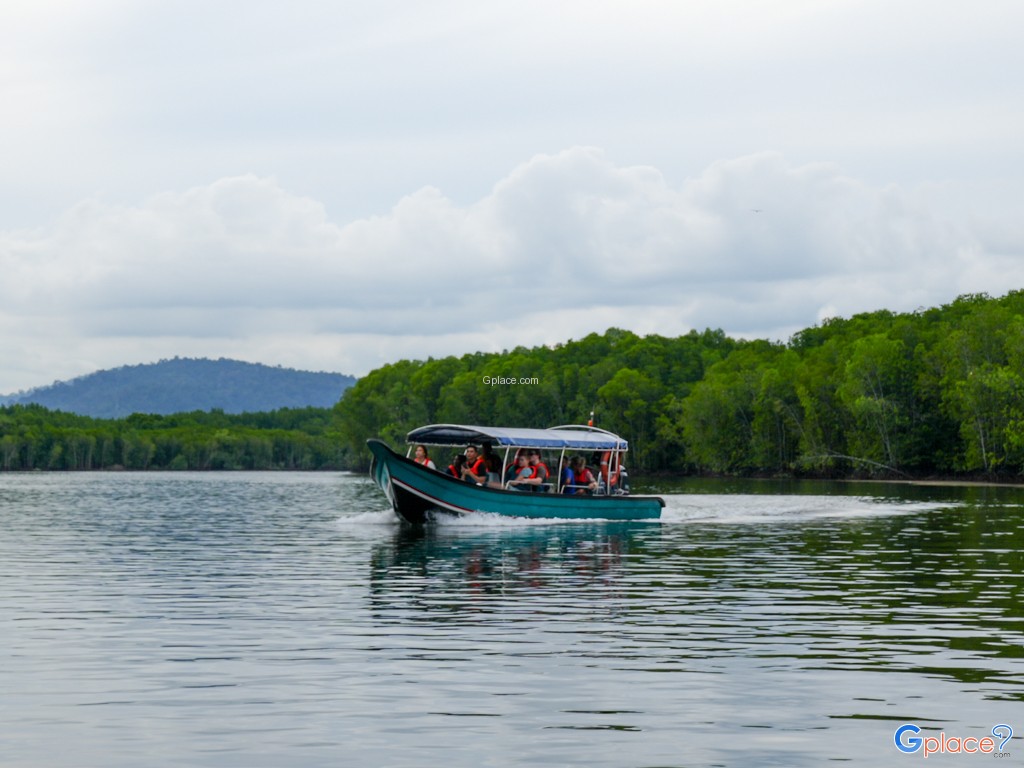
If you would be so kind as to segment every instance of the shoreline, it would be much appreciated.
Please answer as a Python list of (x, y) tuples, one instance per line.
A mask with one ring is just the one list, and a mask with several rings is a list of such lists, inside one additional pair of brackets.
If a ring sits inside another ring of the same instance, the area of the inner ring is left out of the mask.
[(798, 475), (742, 475), (653, 473), (652, 474), (631, 476), (631, 479), (651, 479), (683, 481), (693, 479), (732, 481), (801, 482), (800, 481), (886, 484), (931, 487), (980, 487), (1024, 489), (1024, 477), (1008, 478), (1004, 480), (996, 479), (975, 479), (949, 477), (891, 478), (849, 477)]
[(901, 485), (908, 485), (942, 487), (987, 487), (1024, 489), (1024, 482), (1016, 481), (1009, 481), (1003, 482), (999, 481), (936, 479), (879, 480), (857, 479), (846, 482), (874, 482)]
[[(884, 478), (850, 477), (780, 476), (688, 474), (657, 472), (633, 477), (634, 481), (662, 480), (677, 481), (696, 480), (786, 482), (831, 482), (903, 485), (927, 487), (979, 487), (1024, 489), (1024, 478), (1001, 480), (960, 479), (956, 478)], [(208, 474), (219, 473), (240, 474), (260, 472), (271, 473), (317, 474), (322, 473), (366, 474), (364, 470), (338, 467), (309, 469), (283, 468), (239, 469), (173, 469), (166, 467), (157, 467), (142, 469), (130, 469), (116, 465), (111, 467), (83, 469), (53, 469), (45, 468), (17, 469), (0, 469), (0, 475), (35, 474), (89, 474), (98, 473), (121, 474), (139, 474), (158, 473), (181, 474), (189, 473)]]

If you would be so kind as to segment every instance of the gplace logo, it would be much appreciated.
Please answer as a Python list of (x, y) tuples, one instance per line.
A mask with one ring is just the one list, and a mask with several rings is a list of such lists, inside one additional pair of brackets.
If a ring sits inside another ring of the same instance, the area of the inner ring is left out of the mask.
[(979, 738), (973, 737), (951, 737), (942, 732), (937, 736), (920, 737), (921, 728), (913, 724), (904, 724), (895, 731), (894, 742), (897, 749), (904, 753), (910, 754), (921, 751), (925, 759), (933, 754), (975, 754), (979, 753), (1002, 757), (1009, 757), (1010, 753), (1004, 751), (1004, 747), (1013, 735), (1013, 728), (1005, 723), (993, 726), (991, 730), (992, 736)]

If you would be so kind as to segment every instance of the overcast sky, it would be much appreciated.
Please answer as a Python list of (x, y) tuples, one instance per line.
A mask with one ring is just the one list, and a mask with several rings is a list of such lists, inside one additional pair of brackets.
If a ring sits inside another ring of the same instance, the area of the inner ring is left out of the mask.
[(345, 2), (340, 0), (272, 2), (0, 1), (0, 394), (108, 368), (177, 356), (230, 358), (360, 375), (387, 361), (561, 342), (612, 326), (671, 335), (712, 326), (737, 336), (781, 339), (826, 317), (884, 308), (903, 311), (946, 303), (963, 293), (1024, 289), (1024, 5), (1018, 0), (718, 0)]

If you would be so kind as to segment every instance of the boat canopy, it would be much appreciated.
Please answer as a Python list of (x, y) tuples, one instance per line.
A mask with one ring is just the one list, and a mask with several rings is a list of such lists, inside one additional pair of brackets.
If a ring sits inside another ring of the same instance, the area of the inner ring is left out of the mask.
[(446, 446), (461, 446), (486, 443), (517, 448), (558, 449), (574, 449), (594, 451), (628, 451), (627, 441), (607, 431), (585, 426), (569, 425), (545, 429), (492, 427), (440, 424), (421, 427), (408, 433), (406, 442)]

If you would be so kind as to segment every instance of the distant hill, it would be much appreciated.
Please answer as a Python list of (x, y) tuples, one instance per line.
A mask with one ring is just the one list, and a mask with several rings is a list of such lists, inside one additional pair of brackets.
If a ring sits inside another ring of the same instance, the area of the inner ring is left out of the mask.
[(176, 358), (155, 363), (109, 369), (0, 398), (0, 405), (36, 403), (51, 409), (100, 418), (118, 418), (134, 413), (166, 414), (217, 409), (230, 413), (269, 411), (282, 408), (331, 407), (340, 399), (343, 392), (355, 382), (355, 377), (334, 373), (310, 372), (225, 359)]

